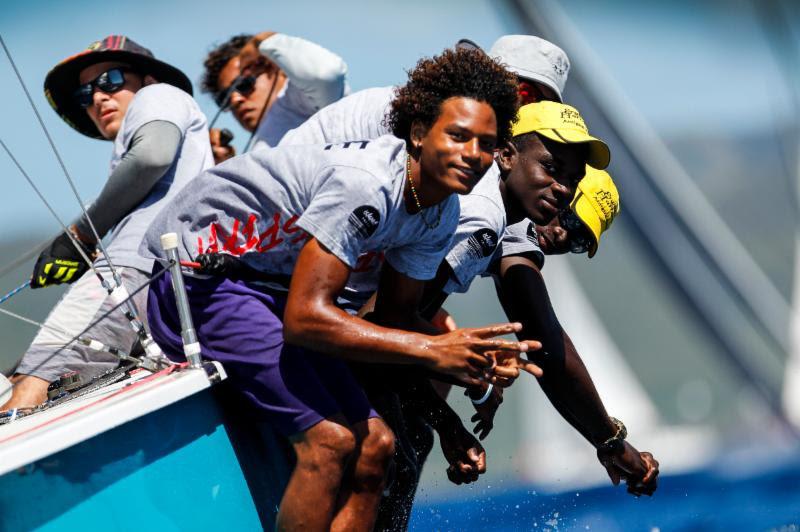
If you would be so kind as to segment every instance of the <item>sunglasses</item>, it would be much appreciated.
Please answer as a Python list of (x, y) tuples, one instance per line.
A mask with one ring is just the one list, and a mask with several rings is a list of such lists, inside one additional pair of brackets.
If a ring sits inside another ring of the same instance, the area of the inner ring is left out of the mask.
[(569, 232), (570, 253), (580, 254), (588, 252), (592, 243), (592, 239), (586, 227), (577, 215), (571, 210), (564, 210), (559, 213), (559, 222), (562, 228)]
[(214, 100), (221, 109), (228, 105), (233, 92), (237, 92), (246, 97), (252, 93), (255, 87), (257, 76), (249, 75), (240, 75), (226, 88), (217, 92), (214, 96)]
[(96, 88), (103, 92), (111, 94), (117, 92), (122, 89), (126, 81), (124, 72), (131, 72), (131, 69), (120, 67), (115, 67), (101, 74), (93, 80), (78, 87), (74, 93), (74, 96), (79, 106), (84, 109), (90, 107), (93, 103), (93, 97), (94, 89)]

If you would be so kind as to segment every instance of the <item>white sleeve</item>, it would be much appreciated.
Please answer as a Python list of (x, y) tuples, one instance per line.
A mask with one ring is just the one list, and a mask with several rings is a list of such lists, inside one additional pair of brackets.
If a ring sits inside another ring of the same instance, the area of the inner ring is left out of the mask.
[(314, 111), (318, 110), (339, 99), (345, 94), (347, 66), (342, 58), (321, 46), (301, 38), (278, 33), (263, 40), (259, 46), (260, 53), (278, 65), (286, 74), (291, 83), (305, 95)]

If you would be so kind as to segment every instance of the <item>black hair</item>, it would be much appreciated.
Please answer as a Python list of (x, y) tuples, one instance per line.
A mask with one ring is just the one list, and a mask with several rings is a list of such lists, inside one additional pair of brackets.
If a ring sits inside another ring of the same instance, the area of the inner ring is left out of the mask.
[(232, 37), (228, 40), (212, 49), (208, 54), (204, 62), (205, 71), (201, 80), (201, 91), (207, 93), (216, 93), (218, 90), (218, 79), (221, 71), (228, 63), (233, 58), (239, 53), (246, 43), (252, 39), (253, 35), (247, 34), (240, 34)]
[(516, 76), (480, 50), (458, 49), (448, 50), (437, 56), (420, 60), (414, 69), (408, 72), (408, 82), (398, 89), (385, 123), (396, 137), (409, 141), (412, 123), (419, 122), (429, 129), (439, 116), (442, 102), (453, 97), (467, 97), (489, 104), (495, 112), (497, 123), (498, 146), (510, 139), (512, 125), (516, 118), (518, 103)]

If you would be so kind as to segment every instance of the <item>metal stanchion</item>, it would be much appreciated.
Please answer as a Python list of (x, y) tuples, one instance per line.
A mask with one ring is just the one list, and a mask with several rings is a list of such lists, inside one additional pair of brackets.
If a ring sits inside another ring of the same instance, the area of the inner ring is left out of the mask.
[(171, 263), (170, 269), (171, 279), (180, 321), (184, 353), (190, 367), (195, 368), (202, 367), (200, 354), (201, 350), (193, 324), (181, 269), (178, 252), (178, 238), (176, 233), (168, 233), (161, 236), (161, 245)]

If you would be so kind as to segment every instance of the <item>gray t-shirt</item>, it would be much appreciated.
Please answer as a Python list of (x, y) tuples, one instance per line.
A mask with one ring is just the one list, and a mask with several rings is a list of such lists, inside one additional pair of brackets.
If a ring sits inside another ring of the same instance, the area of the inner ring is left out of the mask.
[(352, 140), (367, 140), (393, 133), (384, 125), (384, 119), (389, 110), (396, 89), (390, 86), (362, 90), (347, 96), (325, 107), (314, 114), (298, 127), (286, 133), (279, 145), (301, 145), (322, 144)]
[[(454, 273), (445, 286), (446, 293), (467, 291), (474, 277), (486, 271), (498, 246), (498, 235), (504, 234), (505, 224), (505, 211), (499, 189), (499, 169), (495, 163), (469, 195), (459, 196), (460, 206), (459, 224), (446, 258)], [(348, 140), (367, 139), (390, 133), (385, 124), (385, 119), (396, 91), (396, 87), (380, 87), (363, 90), (350, 95), (320, 110), (300, 126), (285, 135), (280, 145), (299, 144), (318, 144)], [(358, 308), (377, 289), (382, 258), (381, 254), (366, 254), (360, 258), (340, 301), (349, 308)]]
[(530, 254), (537, 265), (541, 269), (544, 264), (545, 256), (539, 247), (537, 234), (534, 223), (527, 218), (507, 226), (501, 242), (501, 245), (496, 254), (495, 259), (513, 255)]
[[(255, 151), (229, 160), (201, 174), (158, 215), (147, 232), (141, 250), (142, 255), (161, 257), (160, 236), (168, 231), (177, 233), (180, 241), (179, 252), (182, 259), (191, 259), (204, 252), (221, 252), (241, 257), (249, 266), (273, 277), (285, 278), (291, 275), (299, 252), (311, 235), (353, 270), (360, 255), (367, 253), (381, 253), (396, 270), (414, 279), (427, 280), (433, 277), (448, 247), (458, 221), (458, 200), (452, 196), (443, 201), (441, 222), (434, 228), (428, 228), (420, 215), (407, 213), (403, 194), (406, 178), (406, 151), (404, 142), (392, 136), (385, 136), (372, 141), (310, 146), (291, 146)], [(438, 209), (436, 205), (423, 211), (427, 220), (433, 220)]]
[[(152, 261), (139, 255), (138, 251), (143, 235), (160, 210), (193, 178), (214, 164), (213, 157), (208, 139), (207, 119), (189, 94), (169, 84), (160, 83), (145, 87), (137, 92), (130, 104), (114, 143), (114, 150), (111, 162), (112, 173), (128, 149), (136, 131), (142, 126), (153, 121), (164, 121), (172, 123), (181, 131), (182, 139), (180, 150), (173, 164), (152, 188), (146, 198), (131, 212), (116, 225), (112, 232), (110, 244), (106, 248), (114, 265), (133, 267), (149, 274), (152, 269)], [(106, 265), (105, 257), (97, 259), (96, 265)]]
[(499, 170), (495, 163), (469, 195), (460, 197), (461, 212), (458, 226), (446, 258), (453, 273), (443, 289), (446, 294), (467, 292), (473, 279), (487, 271), (498, 249), (499, 235), (503, 235), (506, 228), (506, 214), (499, 188)]

